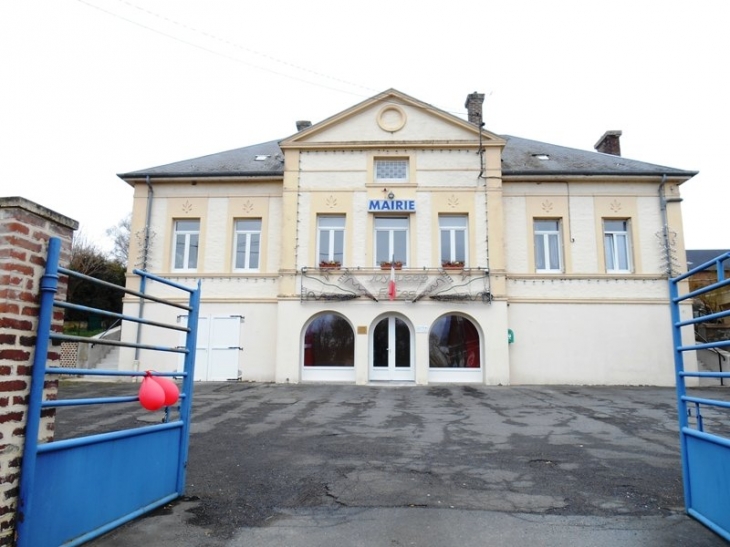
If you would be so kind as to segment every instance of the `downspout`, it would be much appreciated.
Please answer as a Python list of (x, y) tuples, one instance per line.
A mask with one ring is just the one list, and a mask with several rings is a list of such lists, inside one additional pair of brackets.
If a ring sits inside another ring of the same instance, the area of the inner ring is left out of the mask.
[[(141, 270), (147, 271), (151, 228), (150, 227), (151, 222), (152, 206), (154, 194), (153, 188), (150, 179), (148, 174), (145, 180), (148, 190), (146, 213), (144, 236), (144, 240), (142, 252)], [(139, 367), (140, 348), (135, 348), (134, 360), (135, 368)], [(145, 299), (141, 297), (139, 299), (139, 311), (138, 316), (142, 319)], [(140, 345), (141, 339), (141, 323), (137, 323), (136, 338), (136, 343)]]
[(152, 205), (154, 193), (150, 178), (149, 174), (146, 178), (146, 184), (148, 188), (147, 205), (145, 225), (144, 244), (142, 262), (142, 269), (146, 271), (149, 252), (151, 215), (152, 211)]
[(485, 124), (480, 113), (478, 126), (479, 140), (479, 147), (477, 153), (479, 155), (480, 169), (478, 179), (483, 179), (485, 186), (485, 202), (486, 231), (485, 244), (487, 257), (486, 258), (486, 267), (487, 275), (489, 275), (489, 258), (490, 254), (489, 249), (489, 233), (488, 194), (488, 181), (486, 175), (486, 168), (484, 155), (485, 151), (483, 144), (483, 138), (482, 131)]
[(670, 279), (672, 277), (671, 260), (671, 253), (669, 243), (669, 230), (668, 226), (667, 203), (666, 197), (664, 191), (667, 178), (667, 174), (663, 174), (658, 190), (660, 202), (660, 208), (662, 220), (662, 239), (666, 256), (665, 255), (667, 275)]
[(682, 201), (682, 197), (667, 198), (665, 194), (665, 186), (667, 179), (667, 175), (663, 173), (659, 188), (660, 208), (662, 217), (663, 229), (663, 234), (662, 234), (667, 264), (667, 272), (668, 278), (671, 278), (673, 273), (672, 268), (673, 263), (672, 256), (672, 250), (670, 242), (669, 231), (667, 207), (667, 203), (677, 203)]

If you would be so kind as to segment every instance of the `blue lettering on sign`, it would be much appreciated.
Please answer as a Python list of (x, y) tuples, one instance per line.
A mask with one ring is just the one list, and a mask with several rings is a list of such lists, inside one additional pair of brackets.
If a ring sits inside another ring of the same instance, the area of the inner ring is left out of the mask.
[(416, 207), (415, 200), (369, 200), (368, 205), (368, 211), (395, 211), (416, 212)]

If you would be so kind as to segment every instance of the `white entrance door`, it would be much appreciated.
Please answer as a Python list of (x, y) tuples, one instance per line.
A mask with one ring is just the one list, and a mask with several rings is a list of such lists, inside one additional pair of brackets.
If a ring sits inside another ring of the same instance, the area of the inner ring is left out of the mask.
[(395, 316), (389, 316), (380, 320), (374, 328), (371, 343), (371, 357), (370, 380), (415, 381), (415, 369), (413, 365), (412, 347), (413, 339), (411, 331), (406, 322)]
[(216, 381), (237, 380), (240, 346), (240, 316), (200, 316), (198, 322), (198, 331), (196, 347), (196, 357), (194, 381)]

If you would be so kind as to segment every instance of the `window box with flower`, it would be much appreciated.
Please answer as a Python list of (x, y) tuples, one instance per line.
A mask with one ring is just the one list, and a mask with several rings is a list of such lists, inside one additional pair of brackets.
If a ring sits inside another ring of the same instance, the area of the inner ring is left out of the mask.
[(389, 261), (384, 261), (380, 263), (380, 266), (382, 270), (390, 270), (392, 266), (392, 268), (397, 270), (401, 270), (404, 264), (400, 261), (391, 262)]
[(442, 268), (448, 270), (457, 270), (464, 269), (465, 265), (463, 261), (443, 261), (442, 264)]
[(325, 261), (320, 261), (319, 266), (319, 268), (324, 269), (338, 269), (341, 267), (341, 263), (339, 261), (329, 260), (323, 260)]

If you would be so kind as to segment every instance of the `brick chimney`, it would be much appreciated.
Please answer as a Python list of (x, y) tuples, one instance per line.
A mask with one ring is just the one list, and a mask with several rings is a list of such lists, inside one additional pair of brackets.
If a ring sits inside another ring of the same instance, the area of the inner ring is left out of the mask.
[(478, 93), (476, 91), (468, 95), (464, 106), (467, 109), (469, 122), (481, 127), (483, 123), (482, 107), (485, 96), (483, 93)]
[(618, 156), (621, 156), (620, 143), (620, 137), (622, 134), (622, 130), (608, 130), (604, 134), (594, 146), (595, 150), (602, 153)]
[(306, 128), (311, 127), (312, 123), (311, 121), (303, 120), (298, 120), (300, 121), (296, 121), (296, 123), (297, 131), (301, 131)]

